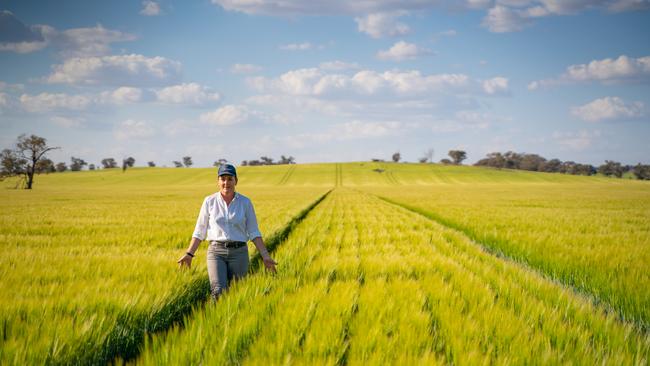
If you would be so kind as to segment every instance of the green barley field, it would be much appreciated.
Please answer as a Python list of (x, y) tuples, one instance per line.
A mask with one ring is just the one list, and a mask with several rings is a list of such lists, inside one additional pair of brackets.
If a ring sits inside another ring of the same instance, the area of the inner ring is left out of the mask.
[(264, 238), (279, 266), (275, 276), (260, 269), (254, 246), (250, 244), (251, 272), (216, 302), (209, 301), (204, 242), (189, 271), (179, 271), (175, 262), (187, 247), (203, 197), (216, 191), (215, 169), (141, 168), (59, 173), (37, 176), (33, 191), (11, 189), (14, 182), (2, 182), (0, 213), (0, 365), (63, 364), (275, 365), (498, 364), (649, 365), (650, 354), (650, 182), (431, 164), (356, 163), (240, 167), (238, 191), (252, 198)]

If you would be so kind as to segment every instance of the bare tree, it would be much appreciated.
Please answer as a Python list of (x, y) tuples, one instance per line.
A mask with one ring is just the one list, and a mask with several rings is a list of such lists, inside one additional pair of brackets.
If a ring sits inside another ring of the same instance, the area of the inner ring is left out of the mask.
[(15, 176), (22, 176), (24, 179), (24, 189), (32, 189), (34, 180), (34, 175), (37, 171), (40, 161), (45, 158), (46, 153), (59, 147), (49, 147), (45, 138), (34, 135), (29, 136), (22, 134), (17, 139), (16, 145), (14, 150), (7, 149), (3, 150), (1, 156), (2, 163), (0, 174), (2, 177)]
[(182, 158), (184, 166), (189, 168), (189, 167), (193, 165), (192, 158), (190, 156), (186, 156)]
[(457, 165), (461, 165), (463, 160), (465, 160), (467, 156), (466, 157), (466, 152), (461, 150), (451, 150), (447, 153), (452, 159), (453, 160), (453, 164)]

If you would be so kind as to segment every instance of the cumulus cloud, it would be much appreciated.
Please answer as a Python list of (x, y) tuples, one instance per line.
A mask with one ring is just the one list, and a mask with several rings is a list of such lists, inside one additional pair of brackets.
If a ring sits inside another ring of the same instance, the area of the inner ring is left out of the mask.
[(93, 99), (91, 97), (84, 95), (71, 95), (60, 93), (40, 93), (42, 94), (34, 95), (22, 94), (19, 99), (21, 104), (26, 111), (40, 113), (55, 110), (66, 110), (77, 111), (84, 110), (93, 103)]
[[(449, 0), (437, 1), (407, 0), (398, 1), (390, 0), (360, 1), (315, 1), (293, 0), (212, 0), (213, 4), (220, 6), (229, 11), (234, 11), (250, 14), (258, 14), (279, 16), (324, 15), (349, 15), (356, 16), (360, 20), (367, 20), (371, 14), (393, 14), (403, 12), (412, 12), (426, 10), (478, 10), (488, 9), (482, 24), (492, 32), (509, 32), (518, 31), (531, 24), (534, 19), (547, 16), (561, 16), (575, 14), (595, 9), (607, 12), (639, 11), (650, 9), (650, 0), (573, 0), (569, 1), (551, 0), (476, 0), (454, 1)], [(391, 29), (395, 32), (405, 31), (408, 27), (395, 22), (389, 23), (394, 25), (379, 28), (384, 29)], [(370, 25), (363, 29), (373, 29)], [(384, 34), (380, 30), (374, 34)]]
[(222, 126), (233, 125), (245, 122), (249, 117), (250, 113), (247, 107), (240, 105), (228, 105), (211, 112), (202, 114), (200, 117), (201, 122), (212, 125)]
[(296, 51), (302, 51), (312, 49), (313, 45), (309, 42), (305, 42), (298, 44), (296, 43), (283, 45), (279, 47), (281, 50)]
[(213, 92), (208, 88), (195, 83), (184, 83), (182, 84), (166, 87), (156, 92), (157, 97), (160, 102), (171, 104), (200, 105), (212, 102), (217, 102), (220, 98), (220, 94)]
[(644, 117), (645, 107), (642, 102), (635, 102), (627, 103), (618, 97), (604, 97), (593, 101), (584, 105), (572, 108), (571, 112), (575, 116), (586, 121), (595, 122), (606, 120), (623, 120)]
[(61, 56), (67, 57), (95, 56), (109, 54), (111, 43), (135, 40), (136, 36), (119, 31), (107, 29), (100, 25), (88, 28), (77, 28), (60, 31), (48, 25), (36, 25), (28, 26), (24, 24), (8, 11), (1, 11), (0, 16), (0, 51), (11, 51), (19, 53), (28, 53), (36, 51), (51, 45), (58, 49)]
[(156, 16), (161, 14), (161, 11), (160, 6), (157, 2), (148, 0), (142, 2), (142, 8), (140, 12), (141, 15), (150, 16)]
[(405, 15), (408, 13), (401, 11), (395, 12), (374, 13), (361, 17), (355, 17), (355, 20), (358, 26), (358, 30), (369, 35), (374, 38), (380, 38), (388, 36), (400, 36), (408, 34), (410, 32), (410, 28), (406, 24), (398, 22), (397, 18)]
[(232, 73), (239, 74), (247, 74), (256, 73), (262, 70), (262, 67), (252, 64), (239, 64), (239, 63), (231, 66), (230, 70)]
[(125, 55), (94, 57), (76, 57), (65, 60), (63, 64), (53, 65), (53, 72), (45, 78), (48, 83), (58, 83), (84, 85), (110, 85), (135, 86), (168, 84), (180, 79), (181, 66), (180, 62), (167, 59), (163, 57), (154, 57), (150, 58), (136, 54)]
[(463, 2), (446, 0), (442, 1), (404, 0), (399, 1), (389, 0), (359, 1), (315, 1), (293, 0), (212, 0), (213, 4), (218, 5), (229, 11), (235, 11), (250, 14), (259, 14), (281, 16), (310, 15), (354, 15), (400, 11), (436, 9), (450, 9), (465, 8), (469, 9), (484, 8), (490, 4), (491, 0), (467, 0)]
[(43, 34), (47, 29), (40, 25), (28, 26), (23, 23), (10, 11), (4, 10), (0, 12), (0, 51), (10, 51), (20, 53), (30, 53), (41, 49), (47, 46), (47, 42)]
[(352, 69), (356, 69), (360, 68), (359, 64), (355, 63), (349, 63), (337, 60), (334, 61), (324, 62), (323, 62), (319, 64), (319, 68), (323, 70), (330, 71), (340, 71)]
[(417, 45), (409, 43), (403, 41), (399, 41), (393, 45), (390, 49), (386, 50), (382, 50), (377, 53), (377, 58), (383, 60), (394, 61), (398, 61), (411, 60), (423, 55), (430, 54), (429, 50), (417, 46)]
[(607, 84), (622, 83), (650, 82), (650, 56), (636, 58), (632, 58), (625, 55), (622, 55), (615, 59), (610, 58), (599, 60), (593, 60), (586, 64), (570, 65), (559, 78), (534, 81), (528, 85), (528, 90), (534, 90), (545, 87), (568, 83), (587, 82), (599, 82)]
[(302, 69), (292, 70), (275, 78), (256, 77), (247, 79), (249, 85), (261, 93), (279, 93), (293, 95), (338, 98), (373, 96), (383, 95), (402, 96), (427, 95), (433, 93), (451, 93), (455, 92), (494, 95), (508, 93), (508, 80), (502, 77), (498, 77), (484, 81), (473, 81), (465, 74), (441, 74), (423, 75), (419, 70), (401, 71), (394, 70), (382, 72), (378, 72), (371, 70), (361, 70), (350, 75), (339, 73), (329, 73), (317, 68)]
[(116, 139), (121, 140), (141, 139), (145, 139), (151, 137), (155, 135), (155, 129), (146, 121), (129, 119), (122, 122), (115, 127), (113, 132)]
[(485, 93), (489, 95), (502, 94), (507, 94), (509, 91), (509, 79), (502, 77), (494, 77), (494, 78), (483, 81), (482, 86)]

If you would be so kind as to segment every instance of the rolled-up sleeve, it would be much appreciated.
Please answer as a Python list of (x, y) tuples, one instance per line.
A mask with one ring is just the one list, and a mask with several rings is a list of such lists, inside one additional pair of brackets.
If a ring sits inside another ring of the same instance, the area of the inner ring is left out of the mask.
[(246, 229), (248, 237), (248, 240), (252, 240), (258, 237), (262, 236), (261, 232), (259, 231), (258, 224), (255, 212), (253, 207), (252, 202), (249, 201), (246, 209)]
[(208, 203), (207, 199), (205, 199), (201, 207), (199, 215), (197, 219), (196, 225), (192, 236), (202, 241), (206, 239), (208, 227), (209, 220)]

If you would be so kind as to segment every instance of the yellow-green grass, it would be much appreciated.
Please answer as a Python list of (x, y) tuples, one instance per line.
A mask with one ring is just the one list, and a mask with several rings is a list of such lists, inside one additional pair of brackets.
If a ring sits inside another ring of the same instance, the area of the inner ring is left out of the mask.
[(261, 272), (238, 282), (216, 303), (210, 303), (168, 334), (152, 337), (136, 364), (315, 364), (324, 365), (349, 364), (646, 364), (650, 356), (650, 339), (591, 301), (521, 265), (489, 254), (463, 234), (412, 212), (356, 191), (338, 187), (295, 228), (276, 253), (279, 272), (275, 277)]
[(623, 182), (610, 180), (575, 183), (528, 183), (416, 186), (393, 187), (389, 189), (377, 187), (368, 190), (452, 227), (457, 228), (494, 251), (525, 263), (568, 285), (595, 296), (596, 300), (609, 304), (624, 318), (635, 322), (646, 330), (650, 324), (650, 275), (647, 267), (650, 262), (650, 185), (643, 182), (627, 181)]
[[(186, 307), (205, 294), (205, 249), (200, 249), (194, 261), (194, 270), (182, 273), (177, 270), (176, 259), (181, 256), (189, 242), (202, 200), (207, 195), (216, 191), (215, 169), (132, 169), (124, 173), (117, 169), (91, 172), (80, 172), (39, 176), (33, 191), (0, 189), (0, 246), (4, 254), (0, 259), (0, 291), (4, 294), (0, 300), (0, 364), (37, 364), (45, 362), (84, 359), (80, 352), (125, 346), (116, 328), (139, 322), (154, 330), (159, 330), (181, 305)], [(246, 179), (242, 179), (238, 190), (252, 198), (265, 238), (281, 229), (297, 214), (327, 190), (320, 187), (297, 187), (289, 191), (280, 187), (257, 187), (246, 184)]]

